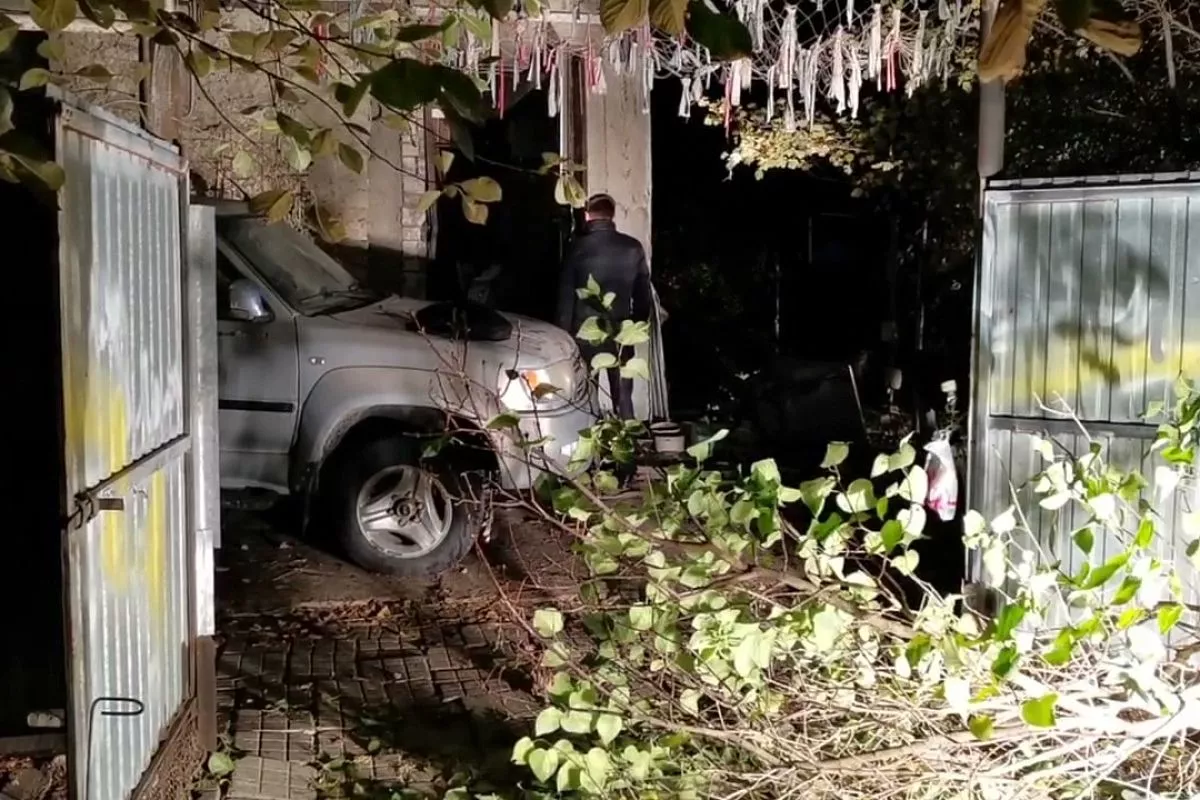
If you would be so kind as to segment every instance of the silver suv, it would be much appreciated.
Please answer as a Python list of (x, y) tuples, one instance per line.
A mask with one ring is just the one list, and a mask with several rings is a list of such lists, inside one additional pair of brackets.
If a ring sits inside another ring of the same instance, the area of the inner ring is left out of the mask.
[(255, 488), (304, 497), (309, 516), (329, 526), (353, 561), (369, 569), (413, 576), (433, 575), (455, 564), (490, 523), (487, 484), (515, 490), (529, 489), (542, 470), (567, 470), (580, 431), (593, 423), (594, 399), (587, 373), (572, 337), (548, 323), (510, 315), (500, 318), (512, 333), (503, 341), (474, 341), (433, 333), (415, 319), (427, 302), (383, 295), (364, 288), (308, 237), (283, 223), (269, 224), (237, 204), (217, 207), (220, 454), (222, 488)]

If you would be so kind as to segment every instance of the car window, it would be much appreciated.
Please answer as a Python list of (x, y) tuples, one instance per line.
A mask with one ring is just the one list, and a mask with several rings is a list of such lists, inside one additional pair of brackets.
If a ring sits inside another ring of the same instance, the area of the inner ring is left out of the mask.
[(224, 242), (234, 250), (292, 307), (306, 315), (319, 314), (364, 305), (380, 298), (379, 294), (359, 285), (351, 275), (308, 236), (284, 223), (270, 223), (255, 217), (229, 217), (218, 220), (218, 232)]

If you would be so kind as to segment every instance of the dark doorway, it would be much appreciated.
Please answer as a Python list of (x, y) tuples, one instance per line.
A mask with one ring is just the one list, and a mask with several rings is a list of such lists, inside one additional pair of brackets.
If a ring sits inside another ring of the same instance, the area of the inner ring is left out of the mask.
[(531, 88), (506, 108), (503, 118), (495, 116), (484, 125), (471, 128), (474, 156), (470, 159), (448, 138), (437, 142), (440, 150), (456, 154), (444, 182), (455, 183), (482, 176), (494, 179), (502, 189), (502, 202), (489, 205), (486, 225), (473, 224), (465, 218), (459, 197), (443, 197), (437, 205), (437, 237), (429, 283), (431, 299), (448, 300), (465, 296), (473, 281), (476, 287), (475, 297), (496, 308), (546, 320), (552, 319), (562, 253), (571, 229), (571, 212), (555, 201), (554, 190), (557, 173), (551, 170), (542, 175), (543, 155), (559, 151), (559, 120), (548, 115), (546, 91)]

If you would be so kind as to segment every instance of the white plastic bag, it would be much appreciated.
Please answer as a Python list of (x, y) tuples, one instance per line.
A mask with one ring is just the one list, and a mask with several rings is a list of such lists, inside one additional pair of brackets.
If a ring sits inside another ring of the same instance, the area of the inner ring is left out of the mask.
[(926, 467), (929, 484), (926, 500), (926, 506), (937, 514), (942, 521), (952, 521), (957, 514), (958, 488), (958, 479), (952, 451), (948, 440), (939, 438), (927, 443), (924, 448), (928, 453)]

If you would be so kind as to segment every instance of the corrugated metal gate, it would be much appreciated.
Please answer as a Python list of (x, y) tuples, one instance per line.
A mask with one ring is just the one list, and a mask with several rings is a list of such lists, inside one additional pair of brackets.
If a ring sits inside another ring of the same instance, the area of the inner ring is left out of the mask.
[[(1200, 183), (1187, 174), (1142, 179), (1097, 179), (1072, 185), (1059, 182), (1009, 182), (993, 184), (985, 194), (983, 247), (977, 287), (976, 349), (974, 358), (969, 505), (988, 515), (1000, 513), (1013, 502), (1012, 489), (1040, 470), (1040, 456), (1031, 448), (1034, 435), (1049, 436), (1082, 455), (1090, 444), (1075, 421), (1047, 409), (1071, 408), (1115, 464), (1151, 475), (1155, 465), (1149, 452), (1156, 430), (1144, 417), (1150, 401), (1171, 401), (1174, 382), (1181, 373), (1200, 378)], [(1037, 542), (1027, 542), (1074, 572), (1086, 556), (1071, 544), (1071, 532), (1086, 521), (1076, 508), (1055, 531), (1046, 513), (1029, 520)], [(1180, 509), (1174, 505), (1162, 510), (1174, 542), (1164, 542), (1162, 554), (1184, 567), (1187, 562), (1176, 521)], [(1104, 560), (1116, 542), (1097, 542), (1091, 558)], [(1022, 508), (1037, 508), (1027, 492), (1020, 497)], [(980, 580), (980, 564), (971, 564), (972, 578)]]
[(186, 161), (172, 147), (100, 111), (78, 107), (61, 100), (55, 146), (67, 180), (60, 195), (59, 248), (66, 490), (73, 513), (66, 530), (71, 772), (74, 796), (83, 800), (126, 800), (137, 786), (177, 715), (192, 695), (196, 605), (194, 517), (195, 464), (191, 463), (191, 388), (201, 377), (189, 368), (195, 360), (194, 331), (184, 335), (191, 316), (184, 272), (188, 206)]

